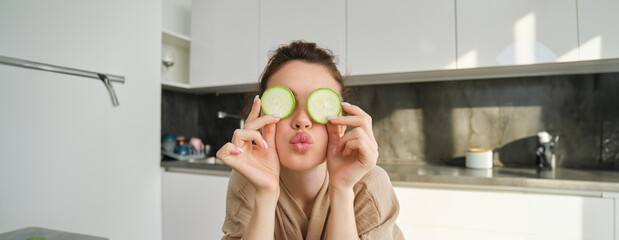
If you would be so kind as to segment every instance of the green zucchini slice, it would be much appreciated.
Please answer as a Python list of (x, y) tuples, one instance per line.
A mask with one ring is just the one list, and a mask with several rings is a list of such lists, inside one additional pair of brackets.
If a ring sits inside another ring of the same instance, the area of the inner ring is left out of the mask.
[(275, 86), (266, 90), (263, 94), (261, 98), (261, 107), (263, 112), (267, 115), (271, 115), (280, 114), (282, 119), (288, 117), (293, 111), (295, 107), (295, 99), (293, 94), (291, 90), (285, 87), (281, 86)]
[(338, 116), (340, 113), (342, 108), (340, 96), (334, 91), (328, 88), (320, 88), (313, 91), (310, 95), (307, 100), (307, 109), (310, 116), (316, 123), (324, 124), (329, 123), (328, 116)]

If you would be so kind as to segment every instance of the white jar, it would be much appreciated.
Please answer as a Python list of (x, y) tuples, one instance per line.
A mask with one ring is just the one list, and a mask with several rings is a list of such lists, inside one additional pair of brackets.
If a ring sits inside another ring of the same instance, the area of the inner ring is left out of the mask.
[(466, 167), (468, 168), (481, 169), (489, 169), (493, 167), (493, 153), (491, 149), (471, 148), (467, 149), (466, 158), (465, 163), (466, 161)]

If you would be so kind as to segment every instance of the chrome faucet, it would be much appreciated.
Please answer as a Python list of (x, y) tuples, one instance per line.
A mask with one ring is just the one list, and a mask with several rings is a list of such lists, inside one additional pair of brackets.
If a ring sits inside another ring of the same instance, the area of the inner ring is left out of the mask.
[(218, 118), (221, 119), (228, 117), (229, 118), (235, 118), (240, 120), (240, 129), (243, 129), (245, 121), (244, 120), (241, 116), (227, 113), (222, 111), (218, 111), (217, 114)]

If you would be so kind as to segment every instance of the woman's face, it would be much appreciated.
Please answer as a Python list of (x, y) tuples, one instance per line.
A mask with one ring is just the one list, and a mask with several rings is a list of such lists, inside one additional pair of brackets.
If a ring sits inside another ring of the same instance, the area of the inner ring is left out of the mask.
[(341, 89), (338, 83), (329, 72), (327, 68), (321, 65), (299, 61), (291, 61), (282, 66), (277, 72), (270, 77), (267, 84), (267, 89), (274, 86), (283, 86), (288, 88), (293, 92), (296, 103), (295, 108), (290, 116), (280, 121), (276, 124), (276, 130), (275, 141), (281, 166), (293, 170), (305, 170), (310, 169), (324, 162), (326, 158), (328, 139), (327, 131), (325, 125), (314, 122), (308, 114), (306, 107), (306, 102), (311, 92), (319, 88), (329, 88), (341, 94)]

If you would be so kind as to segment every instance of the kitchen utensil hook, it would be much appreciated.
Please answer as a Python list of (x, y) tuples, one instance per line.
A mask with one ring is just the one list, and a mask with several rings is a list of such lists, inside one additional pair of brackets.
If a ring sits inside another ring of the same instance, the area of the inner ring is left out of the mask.
[(115, 107), (119, 106), (119, 103), (116, 95), (112, 85), (110, 81), (106, 75), (102, 74), (97, 74), (102, 81), (106, 87), (110, 95), (112, 102), (113, 106)]

